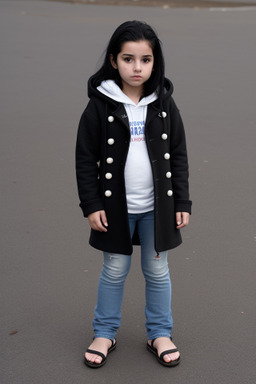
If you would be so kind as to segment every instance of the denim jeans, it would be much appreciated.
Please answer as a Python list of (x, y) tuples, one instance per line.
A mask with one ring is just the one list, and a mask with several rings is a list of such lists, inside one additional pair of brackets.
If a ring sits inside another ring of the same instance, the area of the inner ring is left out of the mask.
[[(129, 220), (131, 237), (134, 233), (136, 222), (141, 245), (141, 267), (145, 278), (146, 294), (146, 303), (145, 312), (147, 337), (151, 340), (160, 337), (171, 337), (173, 323), (171, 311), (171, 283), (167, 259), (168, 251), (160, 252), (158, 256), (154, 248), (154, 212), (150, 211), (142, 214), (129, 214)], [(104, 252), (104, 260), (99, 282), (97, 304), (95, 310), (95, 316), (93, 322), (95, 337), (103, 337), (113, 340), (121, 322), (121, 309), (123, 298), (125, 280), (130, 268), (132, 257), (128, 255), (108, 253)]]

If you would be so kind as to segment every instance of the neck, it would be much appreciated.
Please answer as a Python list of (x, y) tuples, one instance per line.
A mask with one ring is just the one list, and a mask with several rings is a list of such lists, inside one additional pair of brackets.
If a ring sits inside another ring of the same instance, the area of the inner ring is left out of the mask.
[(123, 86), (122, 90), (124, 94), (128, 97), (136, 104), (138, 104), (143, 94), (143, 87), (139, 87), (138, 90), (136, 86), (136, 88), (132, 88)]

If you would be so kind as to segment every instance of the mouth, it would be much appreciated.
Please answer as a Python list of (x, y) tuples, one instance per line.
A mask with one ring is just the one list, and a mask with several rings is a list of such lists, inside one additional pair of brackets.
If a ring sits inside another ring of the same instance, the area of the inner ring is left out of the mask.
[(142, 76), (136, 75), (131, 77), (134, 78), (132, 79), (138, 80), (142, 79)]

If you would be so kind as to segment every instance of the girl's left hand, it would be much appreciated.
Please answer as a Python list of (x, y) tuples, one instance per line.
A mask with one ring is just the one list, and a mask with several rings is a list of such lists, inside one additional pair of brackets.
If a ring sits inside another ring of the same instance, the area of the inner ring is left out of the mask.
[(188, 212), (176, 212), (176, 221), (177, 225), (176, 228), (179, 229), (180, 229), (188, 225), (189, 223), (189, 216), (190, 216)]

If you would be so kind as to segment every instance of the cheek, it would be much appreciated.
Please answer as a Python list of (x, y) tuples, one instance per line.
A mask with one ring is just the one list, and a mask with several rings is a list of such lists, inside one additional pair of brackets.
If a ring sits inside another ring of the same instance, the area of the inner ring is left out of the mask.
[(152, 74), (154, 70), (153, 66), (149, 69), (150, 77), (151, 75)]

